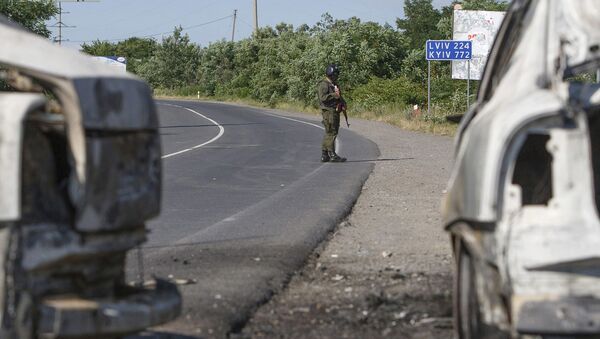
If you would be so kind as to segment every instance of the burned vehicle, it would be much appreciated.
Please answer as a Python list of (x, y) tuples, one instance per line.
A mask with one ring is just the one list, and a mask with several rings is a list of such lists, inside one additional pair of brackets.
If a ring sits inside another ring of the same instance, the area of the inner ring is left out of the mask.
[(0, 97), (0, 338), (118, 338), (173, 319), (180, 313), (181, 297), (174, 284), (164, 281), (144, 285), (125, 284), (125, 253), (146, 241), (145, 221), (159, 213), (161, 188), (161, 154), (156, 109), (149, 89), (145, 83), (131, 75), (117, 72), (77, 52), (61, 48), (24, 30), (0, 16), (0, 71), (2, 75)]
[(455, 164), (443, 206), (444, 224), (451, 237), (456, 261), (454, 304), (456, 330), (458, 338), (559, 337), (600, 336), (600, 85), (591, 81), (600, 65), (600, 1), (515, 0), (511, 4), (491, 50), (479, 91), (476, 105), (462, 118), (456, 138)]

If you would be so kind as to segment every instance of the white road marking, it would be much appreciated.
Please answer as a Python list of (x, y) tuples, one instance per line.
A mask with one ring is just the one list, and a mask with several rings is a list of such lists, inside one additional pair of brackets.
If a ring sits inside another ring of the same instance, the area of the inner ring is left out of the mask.
[[(257, 111), (260, 113), (264, 115), (266, 115), (278, 118), (292, 121), (312, 126), (316, 127), (320, 129), (324, 130), (324, 127), (316, 124), (291, 118), (278, 115), (264, 112)], [(338, 139), (336, 137), (335, 141), (338, 147), (338, 151), (342, 149), (342, 142)]]
[[(188, 244), (196, 244), (200, 241), (196, 239), (208, 230), (213, 228), (214, 226), (224, 222), (232, 222), (237, 221), (242, 214), (250, 209), (254, 208), (261, 203), (260, 202), (249, 206), (238, 212), (192, 234), (183, 237), (176, 241), (175, 244), (185, 245)], [(220, 132), (218, 136), (203, 144), (195, 146), (189, 149), (184, 150), (163, 156), (163, 159), (168, 157), (186, 152), (206, 145), (216, 140), (222, 136), (224, 132), (224, 128), (215, 121), (201, 114), (183, 106), (169, 104), (157, 103), (163, 105), (183, 108), (203, 117), (212, 122), (220, 128)], [(255, 112), (277, 118), (296, 122), (318, 128), (324, 131), (324, 127), (313, 123), (273, 114), (255, 110)], [(311, 172), (303, 177), (304, 178), (311, 176), (315, 173), (323, 168), (323, 166), (319, 166)], [(341, 149), (341, 142), (336, 139), (337, 146)], [(290, 189), (286, 187), (279, 191), (280, 192), (288, 190)], [(216, 181), (216, 178), (212, 179)], [(152, 246), (148, 247), (152, 249)]]
[(282, 119), (293, 121), (316, 127), (323, 130), (325, 128), (319, 125), (308, 122), (303, 121), (291, 118), (273, 114), (264, 112), (258, 112), (264, 115), (266, 115)]
[(189, 111), (209, 121), (219, 128), (219, 132), (217, 136), (208, 141), (198, 145), (185, 149), (172, 153), (162, 156), (162, 159), (164, 159), (184, 153), (200, 148), (214, 142), (220, 138), (224, 133), (224, 127), (214, 120), (196, 111), (186, 107), (172, 104), (158, 103), (156, 104), (161, 105), (174, 107), (181, 108)]

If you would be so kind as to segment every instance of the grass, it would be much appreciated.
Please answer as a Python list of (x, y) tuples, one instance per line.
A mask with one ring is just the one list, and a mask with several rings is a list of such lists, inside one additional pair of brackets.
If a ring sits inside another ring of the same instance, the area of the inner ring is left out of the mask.
[(426, 111), (420, 111), (416, 112), (411, 108), (391, 104), (373, 109), (356, 110), (348, 115), (364, 119), (384, 122), (398, 127), (407, 130), (433, 134), (437, 135), (452, 136), (456, 133), (457, 125), (446, 121), (447, 112), (441, 109), (433, 108), (429, 115)]
[[(446, 136), (454, 136), (458, 125), (446, 121), (446, 116), (450, 114), (445, 110), (437, 107), (433, 107), (429, 115), (425, 110), (419, 113), (414, 112), (412, 108), (392, 104), (370, 109), (366, 109), (358, 107), (348, 111), (349, 118), (359, 118), (367, 120), (384, 122), (398, 127), (407, 130)], [(270, 104), (246, 98), (242, 99), (238, 98), (224, 97), (202, 97), (201, 95), (200, 100), (226, 102), (247, 105), (257, 107), (272, 108), (290, 112), (301, 112), (318, 115), (321, 111), (311, 106), (307, 106), (300, 102), (290, 101), (282, 101)], [(198, 96), (188, 95), (178, 95), (162, 90), (155, 90), (155, 97), (161, 99), (173, 99), (198, 100)], [(451, 112), (452, 115), (457, 113)]]

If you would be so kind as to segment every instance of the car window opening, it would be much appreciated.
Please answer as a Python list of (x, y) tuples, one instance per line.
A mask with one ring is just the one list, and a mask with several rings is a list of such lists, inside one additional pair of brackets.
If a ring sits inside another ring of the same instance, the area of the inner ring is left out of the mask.
[(521, 187), (522, 197), (521, 196), (522, 205), (547, 205), (552, 197), (552, 155), (546, 150), (546, 146), (551, 136), (540, 134), (529, 134), (519, 153), (515, 166), (512, 179), (512, 183)]

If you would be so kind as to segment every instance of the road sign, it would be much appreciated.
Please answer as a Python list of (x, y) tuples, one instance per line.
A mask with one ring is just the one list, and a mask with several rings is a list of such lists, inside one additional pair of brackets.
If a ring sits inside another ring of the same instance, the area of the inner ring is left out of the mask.
[[(427, 40), (426, 45), (426, 59), (428, 62), (428, 94), (427, 99), (428, 113), (430, 113), (431, 93), (431, 67), (430, 65), (431, 61), (443, 61), (466, 60), (469, 65), (469, 71), (470, 69), (470, 61), (472, 58), (472, 42), (468, 40), (461, 41), (457, 40)], [(467, 101), (469, 96), (470, 82), (467, 85)], [(467, 109), (469, 104), (467, 103)]]
[(466, 41), (446, 40), (428, 40), (426, 43), (426, 60), (433, 61), (470, 60), (472, 57), (472, 42), (467, 40)]

